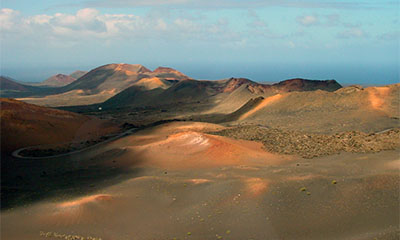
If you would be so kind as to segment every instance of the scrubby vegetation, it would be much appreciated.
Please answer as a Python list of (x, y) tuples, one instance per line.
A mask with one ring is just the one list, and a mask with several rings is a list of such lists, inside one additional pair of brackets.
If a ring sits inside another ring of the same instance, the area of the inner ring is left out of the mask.
[(305, 158), (311, 158), (326, 155), (336, 154), (342, 152), (372, 153), (387, 150), (392, 150), (400, 147), (400, 129), (396, 128), (380, 133), (367, 133), (355, 131), (344, 132), (333, 134), (314, 134), (304, 133), (297, 131), (292, 131), (256, 126), (241, 126), (227, 129), (217, 132), (212, 132), (212, 134), (254, 141), (262, 142), (266, 150), (271, 152), (285, 154), (291, 154), (299, 155)]
[(85, 236), (67, 234), (63, 234), (54, 232), (45, 232), (41, 231), (40, 234), (41, 237), (48, 238), (55, 238), (69, 240), (102, 240), (102, 238), (95, 237), (89, 236), (85, 237)]

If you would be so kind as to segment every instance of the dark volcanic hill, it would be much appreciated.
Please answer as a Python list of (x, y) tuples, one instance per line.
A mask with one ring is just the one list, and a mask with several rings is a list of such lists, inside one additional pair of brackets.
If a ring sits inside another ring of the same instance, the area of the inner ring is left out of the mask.
[(294, 78), (296, 79), (291, 79), (279, 82), (280, 83), (274, 84), (272, 85), (283, 91), (306, 91), (323, 90), (332, 92), (342, 88), (342, 86), (334, 80), (327, 80), (323, 81), (319, 80), (310, 80), (298, 78)]
[(0, 76), (0, 93), (1, 97), (23, 97), (42, 92), (49, 90), (49, 88), (36, 86), (26, 85), (18, 82), (10, 78), (2, 76)]
[(158, 106), (177, 103), (189, 103), (206, 100), (210, 97), (219, 93), (220, 86), (220, 82), (216, 81), (203, 81), (191, 80), (183, 80), (175, 83), (170, 87), (166, 89), (157, 88), (157, 89), (148, 90), (134, 86), (130, 87), (104, 102), (101, 106), (110, 107), (135, 106), (135, 107), (142, 106)]
[(29, 86), (28, 86), (21, 84), (10, 78), (2, 76), (0, 76), (0, 87), (1, 91), (7, 91), (5, 90), (14, 91), (29, 91)]

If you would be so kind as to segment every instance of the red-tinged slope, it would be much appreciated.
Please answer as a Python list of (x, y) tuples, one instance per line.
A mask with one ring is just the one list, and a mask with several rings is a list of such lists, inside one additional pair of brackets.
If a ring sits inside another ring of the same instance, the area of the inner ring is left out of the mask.
[(119, 131), (118, 127), (110, 122), (91, 117), (69, 112), (34, 105), (7, 98), (0, 98), (1, 116), (1, 153), (9, 153), (19, 148), (30, 146), (46, 144), (62, 144), (74, 141), (83, 141), (91, 139), (95, 139), (105, 135)]

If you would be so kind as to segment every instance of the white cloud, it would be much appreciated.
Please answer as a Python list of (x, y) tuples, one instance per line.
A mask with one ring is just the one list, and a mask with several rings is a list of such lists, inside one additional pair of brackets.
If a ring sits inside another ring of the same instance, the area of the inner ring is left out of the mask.
[(34, 16), (27, 20), (29, 22), (27, 23), (42, 24), (48, 24), (52, 18), (51, 16), (45, 15), (38, 15)]
[(368, 34), (360, 28), (350, 28), (352, 29), (345, 30), (341, 32), (340, 31), (337, 35), (338, 38), (343, 38), (347, 39), (352, 38), (363, 38), (368, 36)]
[(107, 41), (125, 37), (146, 29), (148, 32), (156, 29), (156, 24), (159, 27), (164, 27), (161, 21), (153, 21), (147, 22), (141, 17), (130, 14), (121, 14), (117, 15), (101, 14), (98, 10), (86, 8), (80, 10), (73, 14), (56, 13), (52, 15), (37, 15), (25, 17), (12, 10), (4, 9), (1, 10), (0, 19), (1, 23), (0, 28), (1, 33), (6, 32), (8, 34), (1, 34), (0, 39), (10, 42), (20, 41), (23, 45), (35, 45), (35, 42), (43, 45), (43, 43), (55, 46), (71, 46), (75, 44), (83, 44), (90, 41)]
[(165, 31), (166, 29), (167, 31), (167, 24), (163, 19), (159, 19), (157, 20), (156, 29)]
[(197, 29), (199, 27), (192, 21), (187, 19), (183, 19), (179, 18), (174, 21), (175, 25), (176, 25), (180, 28), (187, 31), (193, 31)]
[[(343, 27), (346, 29), (351, 29), (347, 31), (349, 35), (354, 34), (352, 35), (357, 35), (356, 31), (355, 29), (359, 28), (363, 25), (360, 24), (342, 21), (341, 16), (338, 14), (330, 14), (326, 15), (310, 15), (298, 16), (296, 19), (297, 23), (303, 26), (308, 27), (316, 26), (321, 27)], [(345, 35), (347, 34), (346, 32)]]
[[(166, 30), (168, 24), (162, 19), (151, 19), (130, 14), (102, 14), (96, 9), (85, 8), (80, 10), (73, 14), (56, 13), (52, 15), (37, 15), (26, 17), (22, 16), (16, 11), (9, 9), (1, 9), (0, 14), (0, 30), (3, 32), (13, 30), (13, 34), (6, 37), (25, 37), (30, 34), (35, 37), (41, 36), (46, 39), (65, 41), (78, 39), (83, 40), (87, 38), (108, 39), (123, 37), (127, 35), (137, 34), (139, 32), (145, 32), (150, 35), (156, 31)], [(6, 36), (0, 36), (1, 39)]]
[(86, 9), (82, 9), (77, 12), (76, 17), (84, 21), (90, 21), (97, 17), (99, 14), (98, 10), (89, 8), (84, 8)]
[(305, 26), (309, 26), (314, 25), (319, 23), (319, 20), (317, 16), (308, 15), (306, 16), (301, 16), (297, 17), (297, 22), (302, 25)]
[(87, 32), (85, 33), (91, 32), (95, 32), (99, 33), (103, 32), (107, 32), (106, 25), (103, 16), (99, 15), (98, 11), (94, 9), (81, 9), (75, 15), (59, 14), (61, 13), (56, 14), (51, 18), (50, 23), (53, 28), (63, 28), (68, 31), (75, 32), (82, 32), (80, 33)]
[(37, 15), (26, 17), (11, 9), (1, 9), (0, 19), (1, 23), (0, 30), (3, 32), (13, 28), (12, 34), (1, 35), (0, 40), (8, 39), (10, 42), (19, 39), (23, 42), (29, 42), (24, 39), (30, 39), (29, 43), (35, 40), (59, 46), (65, 44), (69, 46), (74, 43), (79, 44), (92, 40), (99, 41), (103, 41), (108, 43), (124, 39), (131, 41), (142, 39), (150, 39), (159, 40), (160, 38), (172, 40), (191, 40), (198, 41), (222, 39), (229, 41), (241, 41), (237, 34), (229, 29), (228, 21), (224, 19), (217, 19), (214, 23), (210, 22), (206, 23), (199, 19), (180, 16), (172, 17), (154, 14), (143, 16), (139, 16), (132, 14), (102, 14), (97, 9), (86, 8), (78, 11), (74, 14), (56, 13), (52, 15)]
[(12, 30), (18, 23), (18, 16), (20, 15), (18, 11), (13, 10), (13, 9), (4, 8), (0, 10), (0, 26), (2, 31), (7, 30)]

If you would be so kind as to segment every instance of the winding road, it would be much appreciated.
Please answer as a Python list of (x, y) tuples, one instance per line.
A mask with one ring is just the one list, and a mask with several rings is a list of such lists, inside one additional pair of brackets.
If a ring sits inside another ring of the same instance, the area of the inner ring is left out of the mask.
[(134, 133), (140, 129), (138, 128), (132, 128), (128, 130), (119, 134), (118, 135), (101, 142), (95, 144), (75, 151), (64, 153), (56, 155), (39, 157), (29, 157), (20, 155), (21, 152), (25, 150), (38, 147), (43, 145), (41, 145), (31, 146), (18, 149), (13, 152), (12, 151), (12, 156), (16, 158), (25, 159), (48, 159), (62, 157), (70, 156), (79, 153), (89, 150), (98, 146), (118, 139), (129, 135)]

